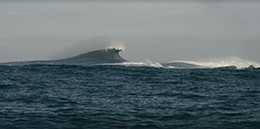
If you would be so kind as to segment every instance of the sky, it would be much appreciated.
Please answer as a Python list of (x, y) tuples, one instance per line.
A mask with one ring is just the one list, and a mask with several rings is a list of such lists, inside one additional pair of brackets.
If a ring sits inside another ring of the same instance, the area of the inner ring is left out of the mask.
[[(95, 44), (93, 41), (107, 38), (123, 42), (127, 49), (120, 54), (128, 60), (135, 61), (142, 61), (147, 59), (159, 62), (167, 62), (177, 60), (193, 60), (217, 58), (232, 56), (236, 56), (245, 59), (260, 62), (259, 54), (260, 42), (260, 2), (256, 1), (249, 1), (245, 2), (239, 1), (223, 1), (219, 2), (205, 1), (156, 1), (150, 2), (147, 0), (127, 2), (128, 1), (115, 1), (109, 2), (101, 0), (97, 2), (91, 1), (46, 1), (26, 1), (22, 2), (16, 1), (0, 1), (0, 62), (32, 60), (42, 60), (59, 58), (62, 53), (71, 48), (76, 48), (80, 49), (80, 44), (84, 43), (88, 52)], [(69, 55), (64, 53), (63, 57)]]

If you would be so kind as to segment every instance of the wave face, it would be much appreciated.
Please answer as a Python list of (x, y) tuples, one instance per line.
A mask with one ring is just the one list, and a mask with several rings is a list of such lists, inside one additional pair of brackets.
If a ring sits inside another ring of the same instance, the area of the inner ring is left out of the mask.
[(52, 60), (34, 61), (25, 61), (15, 62), (3, 63), (1, 64), (12, 65), (32, 65), (39, 64), (58, 65), (97, 65), (107, 63), (117, 63), (126, 62), (126, 60), (119, 55), (119, 52), (124, 50), (125, 48), (125, 47), (121, 45), (122, 46), (110, 46), (104, 49), (96, 50), (75, 56), (68, 58), (60, 59), (56, 60)]
[(50, 63), (59, 64), (63, 64), (80, 65), (94, 65), (104, 63), (116, 63), (125, 62), (126, 60), (122, 58), (119, 54), (120, 51), (122, 51), (122, 49), (112, 48), (106, 48), (108, 49), (97, 50), (90, 52), (79, 55), (74, 57), (58, 60), (53, 61)]

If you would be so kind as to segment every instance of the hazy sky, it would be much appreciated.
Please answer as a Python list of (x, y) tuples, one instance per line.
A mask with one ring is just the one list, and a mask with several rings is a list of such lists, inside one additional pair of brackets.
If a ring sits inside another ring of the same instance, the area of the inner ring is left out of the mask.
[(91, 48), (93, 39), (97, 39), (107, 37), (122, 41), (126, 47), (126, 51), (120, 54), (128, 60), (141, 61), (148, 59), (155, 61), (164, 62), (176, 60), (191, 60), (232, 56), (237, 56), (246, 59), (260, 62), (259, 54), (260, 42), (260, 2), (253, 1), (245, 2), (228, 2), (224, 1), (220, 2), (208, 2), (202, 1), (192, 2), (188, 1), (184, 2), (149, 2), (145, 0), (141, 2), (121, 2), (117, 1), (111, 2), (106, 2), (102, 1), (96, 2), (86, 2), (82, 1), (72, 2), (35, 2), (31, 1), (23, 2), (8, 2), (0, 1), (0, 62), (23, 60), (51, 59), (71, 46), (77, 46), (78, 43), (84, 43)]

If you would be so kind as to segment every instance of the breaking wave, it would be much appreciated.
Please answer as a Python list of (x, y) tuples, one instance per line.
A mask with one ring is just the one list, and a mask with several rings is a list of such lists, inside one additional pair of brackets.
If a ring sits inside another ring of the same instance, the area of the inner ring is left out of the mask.
[(122, 49), (112, 48), (107, 48), (105, 49), (97, 50), (90, 52), (86, 53), (73, 57), (59, 60), (51, 61), (51, 63), (56, 64), (60, 64), (77, 65), (94, 65), (102, 63), (116, 63), (125, 62), (126, 60), (122, 58), (119, 54), (120, 51), (122, 51)]
[(227, 57), (223, 58), (213, 59), (201, 61), (172, 61), (167, 63), (163, 63), (153, 62), (149, 60), (148, 60), (141, 62), (126, 62), (111, 64), (104, 64), (107, 65), (116, 65), (135, 66), (145, 66), (149, 67), (166, 68), (185, 69), (192, 69), (211, 68), (226, 68), (230, 67), (231, 68), (242, 69), (247, 68), (251, 65), (258, 68), (259, 67), (260, 67), (259, 63), (252, 61), (245, 60), (238, 57), (233, 56), (231, 57)]
[(55, 60), (51, 60), (33, 61), (27, 61), (13, 62), (3, 63), (1, 64), (12, 65), (29, 65), (40, 64), (59, 65), (97, 65), (107, 63), (118, 63), (125, 62), (126, 60), (122, 58), (119, 54), (120, 51), (124, 51), (125, 50), (125, 46), (121, 42), (111, 41), (106, 45), (106, 47), (105, 48), (97, 50), (92, 51), (74, 56), (72, 57)]
[(188, 69), (209, 68), (213, 68), (230, 67), (240, 69), (246, 68), (251, 65), (255, 67), (260, 67), (260, 66), (257, 62), (245, 60), (238, 57), (232, 56), (234, 57), (229, 57), (199, 61), (173, 61), (166, 63), (153, 62), (147, 59), (147, 60), (139, 62), (132, 62), (127, 60), (123, 58), (119, 55), (120, 52), (125, 50), (125, 47), (123, 43), (119, 41), (110, 41), (106, 43), (108, 44), (106, 44), (102, 46), (106, 46), (101, 49), (96, 50), (88, 52), (71, 57), (55, 60), (32, 61), (27, 61), (13, 62), (3, 63), (1, 64), (14, 65), (31, 65), (38, 64), (59, 65), (85, 65), (89, 66), (96, 65), (121, 65), (126, 66), (147, 67), (167, 68), (184, 69)]
[(247, 68), (248, 66), (252, 65), (256, 67), (260, 67), (260, 65), (256, 62), (243, 59), (240, 58), (235, 56), (231, 56), (231, 57), (218, 58), (214, 59), (210, 59), (202, 61), (173, 61), (169, 63), (167, 63), (163, 66), (171, 66), (179, 68), (216, 68), (223, 67), (234, 66), (238, 68), (239, 69)]

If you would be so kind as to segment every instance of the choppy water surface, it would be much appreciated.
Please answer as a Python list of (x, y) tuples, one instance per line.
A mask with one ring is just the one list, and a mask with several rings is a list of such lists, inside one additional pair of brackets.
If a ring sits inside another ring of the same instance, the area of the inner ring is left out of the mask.
[(212, 69), (171, 69), (148, 67), (116, 66), (117, 65), (93, 66), (53, 65), (36, 65), (12, 66), (0, 65), (0, 128), (106, 128), (202, 128), (260, 128), (260, 70), (234, 70)]

